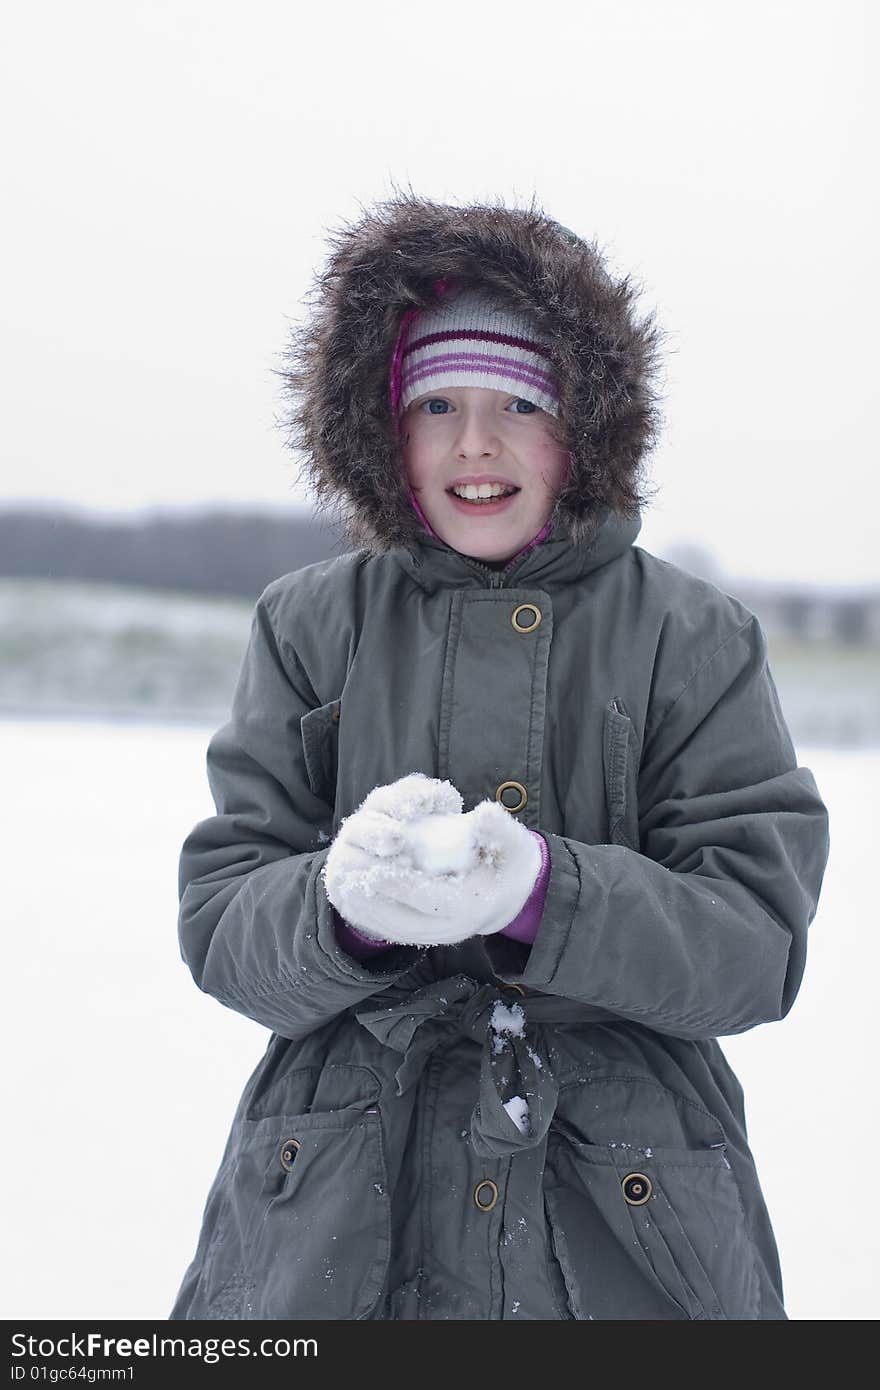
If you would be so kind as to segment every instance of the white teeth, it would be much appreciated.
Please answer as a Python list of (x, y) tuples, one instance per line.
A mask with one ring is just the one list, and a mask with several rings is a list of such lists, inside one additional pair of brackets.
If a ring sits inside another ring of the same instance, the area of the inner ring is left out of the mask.
[(515, 489), (499, 483), (483, 483), (479, 485), (471, 484), (456, 486), (452, 489), (457, 496), (467, 500), (475, 500), (495, 498), (512, 493)]

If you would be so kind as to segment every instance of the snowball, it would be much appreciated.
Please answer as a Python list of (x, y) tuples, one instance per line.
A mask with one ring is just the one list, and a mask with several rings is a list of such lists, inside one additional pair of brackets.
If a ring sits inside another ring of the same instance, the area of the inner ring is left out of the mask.
[(466, 872), (478, 866), (478, 850), (470, 818), (460, 814), (439, 814), (414, 818), (406, 824), (406, 838), (416, 867), (425, 872), (435, 874)]

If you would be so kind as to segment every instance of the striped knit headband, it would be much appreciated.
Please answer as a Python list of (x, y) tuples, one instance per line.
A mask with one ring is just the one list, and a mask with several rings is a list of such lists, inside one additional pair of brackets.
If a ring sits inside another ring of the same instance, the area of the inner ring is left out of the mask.
[(507, 391), (529, 401), (556, 417), (559, 413), (559, 394), (546, 339), (537, 333), (529, 317), (504, 307), (483, 289), (468, 289), (447, 295), (438, 305), (422, 310), (410, 310), (403, 319), (391, 367), (391, 412), (401, 412), (416, 398), (428, 392), (450, 387), (479, 387)]

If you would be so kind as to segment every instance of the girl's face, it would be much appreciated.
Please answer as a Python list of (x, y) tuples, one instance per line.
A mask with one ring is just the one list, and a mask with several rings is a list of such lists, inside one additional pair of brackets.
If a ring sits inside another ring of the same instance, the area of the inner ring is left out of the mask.
[[(540, 531), (550, 514), (568, 469), (569, 453), (551, 433), (554, 417), (513, 393), (480, 387), (452, 387), (415, 398), (408, 406), (401, 420), (404, 468), (413, 493), (435, 533), (452, 548), (476, 559), (503, 562), (513, 557)], [(516, 490), (508, 497), (489, 501), (461, 500), (452, 486), (494, 482)]]

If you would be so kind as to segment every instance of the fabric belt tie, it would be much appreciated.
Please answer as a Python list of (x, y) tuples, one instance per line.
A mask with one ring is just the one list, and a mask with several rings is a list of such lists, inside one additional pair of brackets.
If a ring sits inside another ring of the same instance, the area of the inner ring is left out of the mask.
[(478, 1098), (471, 1115), (471, 1139), (477, 1155), (487, 1158), (502, 1158), (540, 1144), (548, 1131), (559, 1096), (542, 1022), (589, 1022), (608, 1017), (606, 1011), (554, 996), (511, 996), (492, 985), (461, 975), (432, 983), (385, 1007), (374, 1007), (383, 996), (374, 996), (370, 1008), (355, 1009), (355, 1017), (379, 1041), (404, 1055), (395, 1075), (399, 1096), (418, 1081), (434, 1048), (465, 1035), (482, 1047)]

